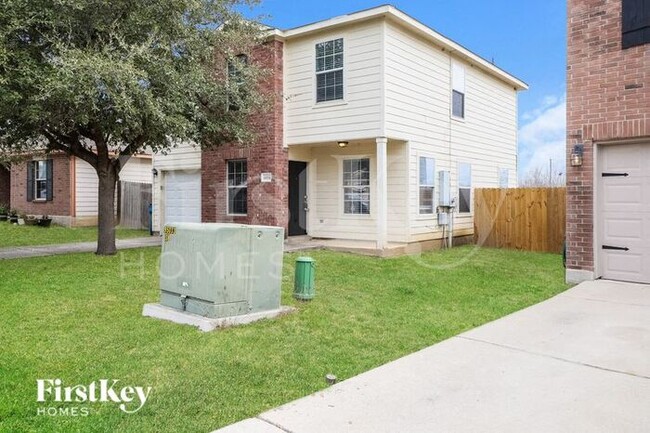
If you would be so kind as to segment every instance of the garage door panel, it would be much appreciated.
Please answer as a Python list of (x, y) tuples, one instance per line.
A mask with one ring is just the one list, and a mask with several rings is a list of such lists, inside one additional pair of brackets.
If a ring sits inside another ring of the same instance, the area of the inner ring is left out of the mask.
[(640, 282), (650, 282), (650, 144), (636, 144), (634, 145), (615, 145), (602, 147), (600, 163), (598, 210), (599, 243), (597, 249), (603, 278)]
[(647, 227), (647, 218), (640, 215), (618, 214), (605, 214), (603, 238), (604, 243), (611, 244), (621, 243), (629, 247), (633, 244), (642, 244), (647, 235), (644, 228)]

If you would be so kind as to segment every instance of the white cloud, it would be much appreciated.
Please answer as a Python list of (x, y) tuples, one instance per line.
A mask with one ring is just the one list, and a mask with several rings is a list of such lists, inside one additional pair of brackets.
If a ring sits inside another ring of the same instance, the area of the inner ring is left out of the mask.
[(519, 129), (519, 172), (520, 180), (524, 180), (529, 173), (539, 168), (548, 171), (549, 165), (549, 160), (553, 160), (553, 175), (556, 176), (565, 171), (566, 101), (564, 96), (560, 98), (548, 95), (542, 102), (540, 107), (525, 115), (521, 118), (528, 121)]

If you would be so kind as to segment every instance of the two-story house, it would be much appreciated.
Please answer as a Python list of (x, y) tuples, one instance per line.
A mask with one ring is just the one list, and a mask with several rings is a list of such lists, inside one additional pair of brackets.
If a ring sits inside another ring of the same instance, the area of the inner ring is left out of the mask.
[(576, 282), (600, 278), (650, 283), (650, 2), (646, 0), (570, 0), (568, 6), (567, 144), (567, 281)]
[(453, 227), (454, 237), (473, 235), (473, 188), (517, 186), (517, 94), (527, 84), (390, 5), (379, 7), (287, 30), (272, 30), (263, 60), (275, 72), (263, 86), (276, 93), (273, 110), (254, 122), (260, 133), (259, 142), (246, 148), (230, 146), (204, 152), (187, 145), (154, 157), (155, 179), (154, 227), (159, 230), (165, 224), (182, 221), (262, 223), (286, 226), (290, 236), (306, 234), (318, 238), (372, 241), (380, 251), (390, 243), (438, 242)]

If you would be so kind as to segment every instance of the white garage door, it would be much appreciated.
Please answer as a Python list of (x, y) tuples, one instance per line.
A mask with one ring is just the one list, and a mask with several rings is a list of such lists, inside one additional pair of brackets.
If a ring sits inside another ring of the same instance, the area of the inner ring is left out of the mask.
[(171, 171), (165, 172), (164, 195), (164, 223), (167, 224), (179, 222), (201, 222), (201, 177), (199, 172)]
[(609, 279), (649, 283), (650, 279), (650, 143), (644, 144), (601, 146), (600, 151), (600, 164), (598, 176), (599, 187), (598, 194), (598, 221), (599, 241), (597, 247), (603, 277)]

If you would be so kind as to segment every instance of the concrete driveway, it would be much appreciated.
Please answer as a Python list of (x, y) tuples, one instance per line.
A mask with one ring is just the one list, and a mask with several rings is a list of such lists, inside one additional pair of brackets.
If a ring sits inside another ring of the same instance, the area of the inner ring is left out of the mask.
[(549, 300), (445, 341), (340, 383), (325, 390), (220, 430), (219, 433), (353, 433), (514, 432), (566, 432), (619, 432), (650, 432), (650, 286), (600, 281), (582, 284)]

